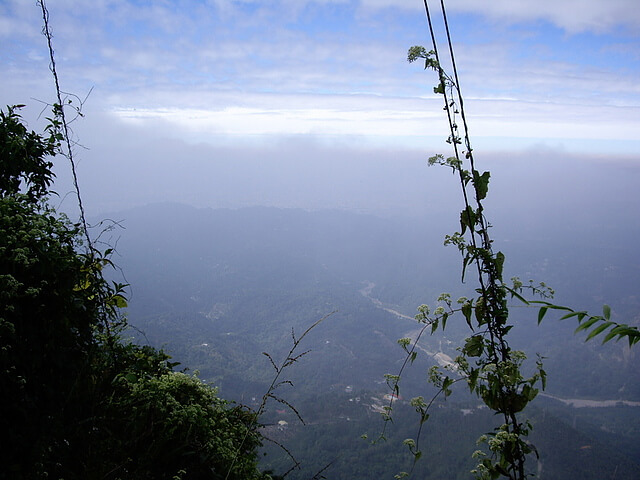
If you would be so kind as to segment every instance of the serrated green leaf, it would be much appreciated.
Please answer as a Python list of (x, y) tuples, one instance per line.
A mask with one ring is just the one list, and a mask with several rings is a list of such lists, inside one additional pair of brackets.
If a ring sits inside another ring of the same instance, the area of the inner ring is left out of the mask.
[(490, 172), (484, 172), (481, 176), (477, 171), (473, 170), (473, 182), (478, 200), (482, 200), (487, 196)]
[(467, 227), (472, 230), (477, 221), (477, 214), (471, 206), (467, 206), (460, 214), (461, 235), (465, 233)]
[(479, 335), (475, 335), (465, 340), (465, 344), (463, 348), (462, 352), (470, 357), (478, 357), (482, 354), (484, 346), (482, 337)]

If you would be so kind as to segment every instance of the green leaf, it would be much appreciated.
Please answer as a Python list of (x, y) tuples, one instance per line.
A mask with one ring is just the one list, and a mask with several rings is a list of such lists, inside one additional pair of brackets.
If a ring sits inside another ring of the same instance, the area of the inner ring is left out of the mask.
[(473, 329), (471, 321), (472, 315), (472, 306), (470, 302), (466, 302), (468, 303), (463, 304), (461, 308), (461, 310), (466, 320), (467, 325), (468, 324), (469, 328)]
[(497, 274), (500, 279), (502, 278), (503, 268), (504, 263), (505, 259), (505, 255), (501, 252), (500, 251), (496, 254), (495, 258), (495, 262)]
[(515, 297), (526, 305), (530, 305), (531, 302), (530, 302), (514, 290), (508, 287), (506, 287), (508, 292), (511, 294), (512, 298)]
[(605, 330), (609, 327), (614, 324), (614, 322), (608, 321), (600, 325), (592, 331), (589, 334), (584, 341), (588, 341), (596, 336)]
[(465, 340), (465, 345), (462, 352), (470, 357), (479, 357), (482, 353), (484, 349), (483, 338), (479, 335), (475, 335), (470, 337)]
[(546, 372), (544, 369), (540, 368), (539, 370), (541, 382), (542, 384), (542, 389), (545, 390), (546, 388), (546, 379), (547, 377)]
[(442, 329), (444, 332), (444, 328), (445, 330), (447, 319), (448, 321), (449, 314), (448, 312), (444, 312), (441, 319), (442, 325)]
[(586, 329), (587, 329), (597, 322), (603, 320), (603, 318), (601, 317), (591, 317), (590, 319), (582, 323), (578, 326), (574, 332), (574, 334)]
[(121, 308), (126, 308), (128, 305), (127, 300), (121, 295), (114, 295), (112, 298), (116, 307)]
[(479, 377), (480, 370), (476, 368), (471, 369), (471, 370), (467, 379), (467, 383), (469, 387), (471, 394), (475, 389), (477, 385), (478, 375)]
[(563, 320), (568, 319), (572, 317), (577, 316), (583, 312), (572, 311), (572, 312), (561, 317), (560, 320)]
[(461, 277), (461, 283), (464, 283), (465, 279), (466, 270), (468, 265), (472, 260), (471, 256), (467, 254), (463, 259), (463, 263)]
[(607, 343), (608, 342), (615, 337), (620, 334), (616, 332), (616, 328), (618, 328), (619, 327), (615, 327), (611, 332), (607, 334), (602, 343), (603, 344)]
[(439, 323), (437, 319), (433, 319), (431, 325), (431, 332), (429, 332), (433, 335), (436, 331)]
[(465, 233), (467, 227), (472, 230), (477, 221), (477, 214), (471, 206), (467, 206), (467, 208), (461, 212), (460, 216), (461, 234)]
[(478, 200), (482, 200), (487, 196), (490, 172), (484, 172), (481, 176), (477, 171), (473, 170), (473, 182)]
[[(526, 389), (526, 394), (529, 401), (532, 401), (538, 395), (539, 391), (539, 390), (528, 385), (524, 386), (529, 388)], [(525, 393), (524, 389), (522, 393)]]
[(611, 310), (610, 306), (605, 304), (603, 307), (603, 315), (606, 320), (610, 320)]
[(443, 379), (441, 390), (446, 398), (451, 395), (452, 391), (449, 387), (455, 382), (448, 376)]
[(538, 325), (541, 323), (544, 317), (548, 310), (548, 307), (541, 307), (538, 314)]
[(486, 324), (489, 319), (487, 318), (484, 297), (479, 297), (476, 302), (475, 307), (475, 314), (476, 320), (479, 326)]

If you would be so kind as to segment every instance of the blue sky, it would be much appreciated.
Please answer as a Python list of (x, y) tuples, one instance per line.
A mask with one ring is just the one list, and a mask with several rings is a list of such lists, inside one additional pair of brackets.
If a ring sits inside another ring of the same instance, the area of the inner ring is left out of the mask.
[[(200, 1), (50, 0), (48, 4), (62, 89), (83, 97), (93, 88), (84, 108), (88, 116), (75, 127), (82, 144), (91, 148), (88, 158), (114, 156), (104, 135), (131, 131), (139, 152), (145, 150), (141, 142), (176, 141), (211, 149), (203, 157), (223, 147), (229, 159), (235, 147), (268, 146), (274, 153), (296, 142), (344, 149), (377, 149), (431, 153), (444, 149), (447, 133), (441, 98), (433, 94), (434, 74), (406, 61), (407, 48), (418, 43), (431, 48), (422, 2), (415, 0), (206, 0)], [(491, 152), (525, 152), (540, 148), (575, 155), (613, 155), (628, 162), (637, 162), (640, 145), (640, 15), (635, 0), (492, 1), (462, 0), (448, 2), (449, 18), (475, 148)], [(4, 104), (27, 103), (26, 118), (33, 120), (42, 107), (36, 100), (53, 101), (52, 84), (38, 6), (32, 1), (4, 0), (0, 2), (0, 102)], [(140, 157), (129, 159), (131, 169), (150, 160)], [(439, 4), (431, 1), (434, 16), (438, 17)]]

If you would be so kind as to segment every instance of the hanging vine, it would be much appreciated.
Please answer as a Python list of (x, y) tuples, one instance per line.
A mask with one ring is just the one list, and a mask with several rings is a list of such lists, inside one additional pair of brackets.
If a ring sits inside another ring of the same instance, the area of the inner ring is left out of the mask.
[[(80, 213), (80, 221), (84, 237), (87, 243), (87, 250), (91, 256), (94, 252), (93, 243), (89, 234), (82, 198), (80, 192), (69, 127), (65, 112), (65, 106), (71, 106), (73, 102), (68, 98), (64, 102), (57, 72), (52, 39), (53, 38), (49, 24), (49, 13), (44, 0), (38, 0), (37, 4), (41, 7), (43, 23), (42, 34), (46, 37), (50, 61), (50, 68), (54, 81), (57, 103), (53, 103), (53, 115), (52, 126), (60, 131), (65, 147), (60, 153), (68, 159), (70, 163), (74, 187)], [(79, 106), (74, 107), (77, 114), (81, 116), (81, 108), (82, 102)]]
[[(415, 340), (404, 338), (397, 341), (407, 354), (398, 375), (385, 375), (394, 394), (399, 394), (399, 383), (405, 368), (416, 360), (418, 343), (425, 332), (435, 333), (439, 327), (445, 329), (448, 318), (457, 313), (461, 313), (472, 333), (465, 341), (452, 365), (442, 368), (435, 366), (430, 369), (429, 380), (439, 391), (428, 402), (422, 397), (412, 398), (411, 404), (421, 416), (417, 439), (404, 440), (416, 461), (421, 457), (420, 434), (431, 405), (440, 396), (449, 397), (453, 384), (461, 381), (503, 420), (491, 433), (480, 436), (477, 444), (485, 446), (473, 454), (478, 464), (472, 472), (480, 479), (493, 479), (504, 477), (514, 480), (523, 480), (529, 476), (525, 467), (528, 456), (538, 452), (527, 439), (532, 427), (531, 423), (522, 417), (522, 411), (546, 385), (546, 374), (539, 356), (532, 374), (524, 375), (523, 370), (526, 354), (509, 346), (508, 337), (510, 330), (508, 301), (514, 299), (527, 305), (539, 307), (538, 323), (550, 309), (568, 312), (561, 319), (576, 318), (579, 324), (575, 332), (590, 329), (587, 340), (608, 331), (603, 343), (615, 338), (627, 338), (630, 346), (640, 341), (640, 333), (637, 328), (611, 321), (610, 308), (605, 306), (601, 317), (548, 302), (555, 292), (544, 283), (523, 285), (516, 277), (507, 285), (503, 277), (505, 254), (493, 250), (490, 226), (483, 203), (489, 192), (490, 172), (476, 169), (444, 1), (439, 0), (451, 72), (443, 69), (428, 1), (423, 0), (433, 48), (428, 51), (422, 46), (411, 47), (408, 52), (408, 62), (424, 60), (424, 68), (436, 72), (438, 80), (433, 92), (442, 96), (449, 126), (449, 135), (446, 141), (453, 150), (451, 157), (437, 154), (429, 158), (428, 164), (451, 168), (460, 184), (464, 205), (459, 218), (460, 230), (445, 237), (445, 245), (455, 246), (462, 255), (462, 282), (470, 268), (474, 271), (477, 283), (475, 298), (463, 297), (454, 302), (449, 294), (441, 294), (433, 311), (426, 305), (419, 306), (416, 318), (423, 326)], [(527, 300), (522, 296), (525, 289), (542, 300)], [(385, 419), (390, 419), (393, 405), (391, 401), (386, 408)], [(396, 478), (408, 476), (408, 472), (401, 472)]]

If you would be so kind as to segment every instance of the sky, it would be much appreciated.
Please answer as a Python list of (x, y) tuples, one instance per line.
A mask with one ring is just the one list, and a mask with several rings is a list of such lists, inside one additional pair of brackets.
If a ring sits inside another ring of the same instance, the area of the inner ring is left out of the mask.
[[(434, 94), (435, 74), (406, 61), (407, 49), (414, 44), (431, 48), (423, 2), (410, 0), (49, 0), (50, 24), (61, 87), (77, 105), (82, 98), (84, 116), (73, 123), (81, 187), (90, 212), (97, 213), (157, 201), (179, 201), (199, 206), (232, 207), (260, 204), (309, 208), (342, 208), (380, 213), (406, 212), (417, 213), (446, 197), (443, 175), (425, 167), (425, 158), (438, 152), (447, 153), (447, 125), (440, 96)], [(504, 169), (504, 196), (538, 191), (529, 178), (554, 177), (545, 188), (561, 197), (568, 185), (584, 182), (606, 187), (610, 194), (597, 193), (596, 200), (619, 196), (616, 208), (639, 199), (634, 195), (640, 160), (640, 13), (635, 0), (448, 1), (447, 12), (474, 150), (492, 168)], [(55, 98), (40, 10), (35, 1), (0, 0), (0, 104), (27, 104), (22, 113), (32, 128), (42, 128), (44, 107)], [(439, 2), (430, 1), (440, 47), (445, 46)], [(57, 165), (61, 185), (69, 178), (66, 164)]]

